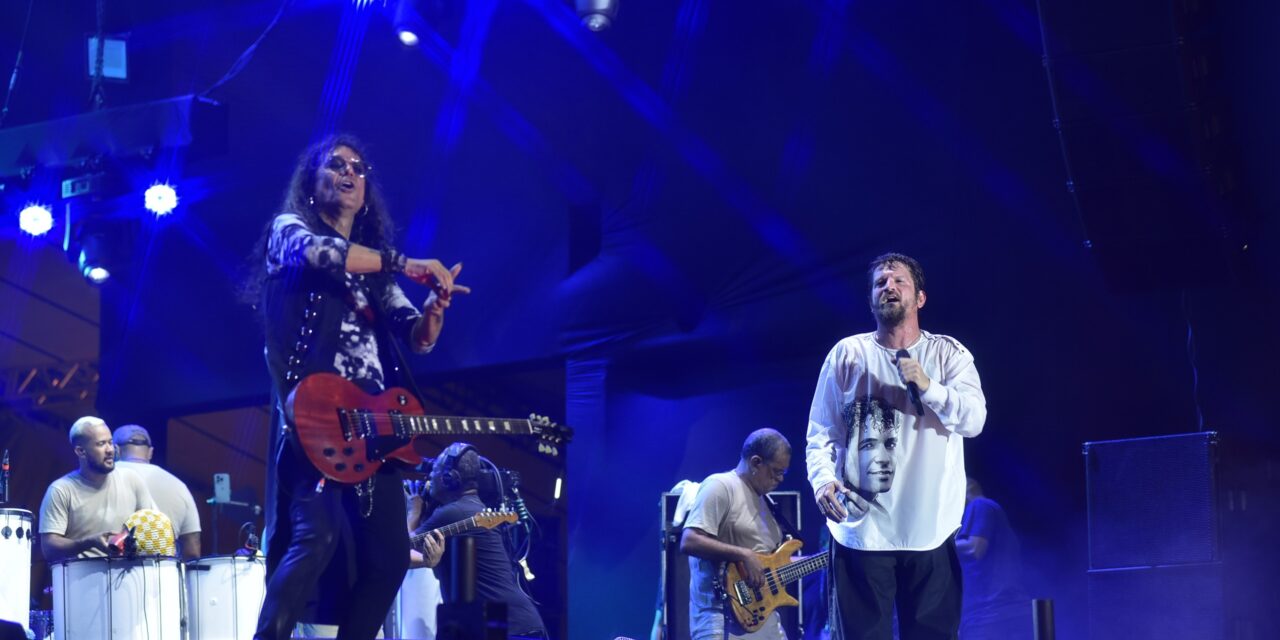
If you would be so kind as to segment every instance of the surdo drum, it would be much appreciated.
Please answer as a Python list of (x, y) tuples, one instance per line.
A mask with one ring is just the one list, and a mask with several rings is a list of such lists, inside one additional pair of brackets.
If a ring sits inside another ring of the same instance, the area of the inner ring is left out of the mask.
[(133, 558), (87, 558), (67, 560), (52, 564), (54, 628), (56, 640), (178, 639), (183, 637), (182, 618), (183, 600), (179, 564), (175, 558), (154, 556)]
[(209, 556), (185, 563), (189, 626), (192, 640), (250, 640), (253, 636), (265, 593), (265, 560), (260, 556)]
[(15, 622), (27, 629), (30, 613), (30, 573), (32, 553), (32, 513), (27, 510), (3, 508), (0, 512), (0, 620)]

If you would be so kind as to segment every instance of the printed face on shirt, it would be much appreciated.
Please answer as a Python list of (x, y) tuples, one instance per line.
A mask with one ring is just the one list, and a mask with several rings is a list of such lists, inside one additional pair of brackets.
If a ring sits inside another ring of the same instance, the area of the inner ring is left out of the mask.
[(897, 413), (885, 402), (878, 398), (864, 398), (849, 404), (843, 413), (851, 435), (847, 449), (846, 472), (846, 483), (865, 497), (887, 492), (891, 489), (896, 469), (895, 451), (897, 447), (900, 430)]
[(315, 198), (317, 206), (323, 209), (342, 209), (354, 212), (364, 206), (367, 169), (358, 153), (349, 147), (340, 145), (333, 149), (329, 156), (322, 159), (316, 173)]
[(115, 451), (110, 430), (105, 424), (99, 423), (85, 429), (74, 448), (77, 456), (84, 460), (86, 467), (95, 472), (104, 474), (109, 473), (114, 469)]
[(918, 291), (908, 266), (895, 262), (891, 262), (878, 268), (873, 272), (870, 307), (879, 324), (887, 326), (895, 326), (902, 323), (904, 319), (917, 315), (919, 309), (924, 306), (925, 298), (924, 293)]

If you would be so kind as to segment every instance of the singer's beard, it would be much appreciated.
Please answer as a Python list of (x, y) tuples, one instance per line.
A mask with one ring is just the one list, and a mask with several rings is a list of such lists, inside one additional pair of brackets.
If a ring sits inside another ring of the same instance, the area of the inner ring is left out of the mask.
[(891, 305), (878, 304), (873, 306), (873, 314), (876, 318), (879, 324), (885, 327), (895, 327), (899, 325), (904, 321), (906, 313), (906, 307), (903, 301), (899, 301), (897, 304)]

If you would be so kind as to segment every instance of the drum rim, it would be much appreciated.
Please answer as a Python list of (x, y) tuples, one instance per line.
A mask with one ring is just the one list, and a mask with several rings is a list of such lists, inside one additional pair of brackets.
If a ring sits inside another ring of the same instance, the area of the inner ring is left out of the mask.
[(183, 564), (190, 565), (208, 560), (230, 559), (234, 561), (238, 559), (242, 559), (246, 562), (260, 562), (265, 561), (265, 557), (259, 553), (252, 556), (233, 554), (212, 554), (184, 561)]
[(75, 563), (91, 561), (108, 561), (108, 563), (131, 563), (172, 561), (179, 564), (179, 560), (176, 556), (162, 555), (140, 555), (133, 558), (129, 558), (118, 556), (101, 556), (77, 558), (68, 558), (49, 563), (50, 568)]
[(5, 507), (0, 509), (0, 516), (14, 514), (20, 515), (25, 514), (29, 519), (33, 519), (33, 512), (29, 510), (16, 508), (9, 508)]

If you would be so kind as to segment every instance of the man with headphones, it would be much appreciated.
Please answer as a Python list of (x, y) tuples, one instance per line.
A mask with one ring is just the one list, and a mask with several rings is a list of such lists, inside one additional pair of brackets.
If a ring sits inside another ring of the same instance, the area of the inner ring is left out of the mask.
[[(462, 534), (474, 537), (476, 553), (476, 598), (483, 601), (502, 602), (508, 606), (508, 636), (535, 637), (548, 637), (543, 622), (528, 595), (521, 590), (516, 580), (515, 567), (499, 533), (490, 529), (479, 529)], [(431, 468), (429, 496), (438, 506), (419, 527), (418, 532), (429, 531), (470, 518), (487, 508), (478, 496), (479, 481), (484, 463), (476, 448), (469, 443), (457, 442), (446, 448), (435, 461)], [(450, 564), (447, 551), (434, 569), (441, 584), (445, 603), (455, 602), (459, 594), (451, 593)]]

